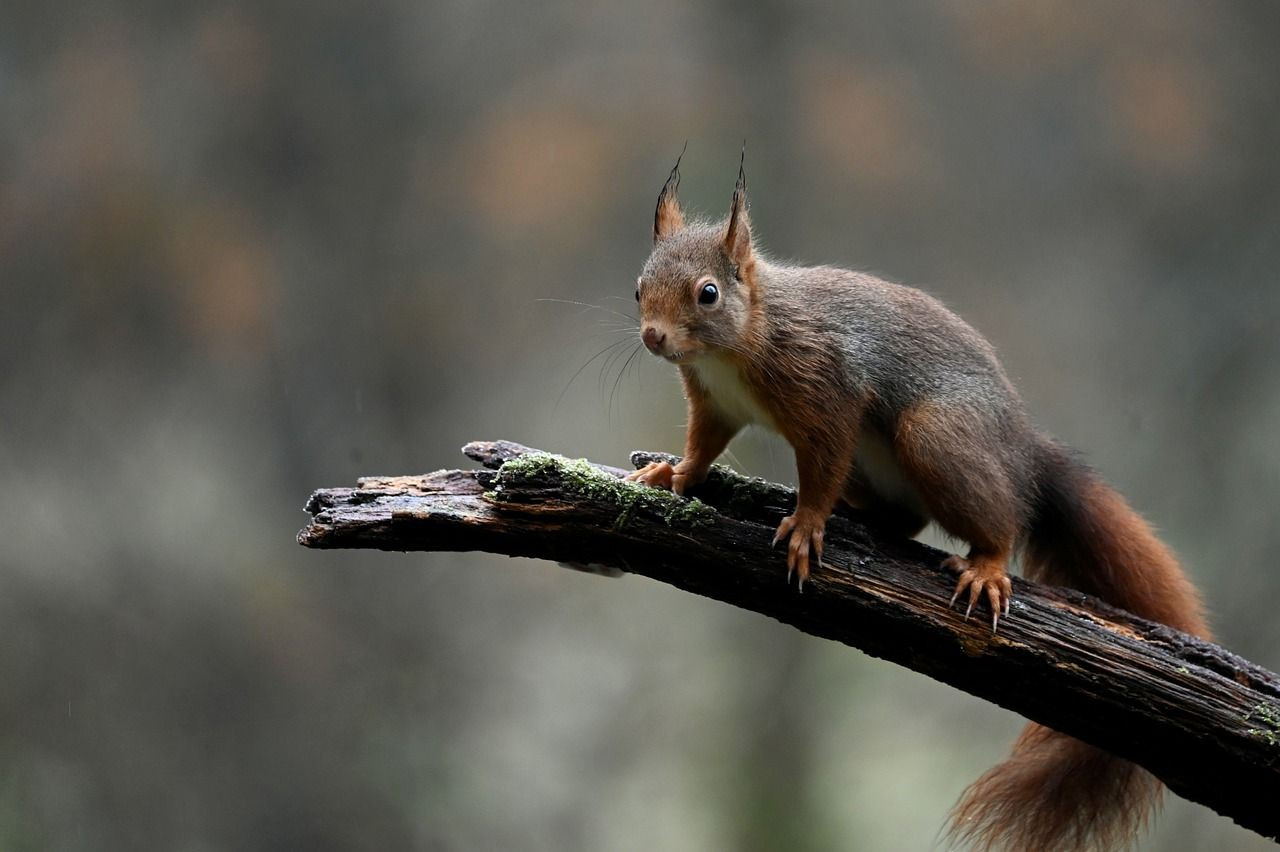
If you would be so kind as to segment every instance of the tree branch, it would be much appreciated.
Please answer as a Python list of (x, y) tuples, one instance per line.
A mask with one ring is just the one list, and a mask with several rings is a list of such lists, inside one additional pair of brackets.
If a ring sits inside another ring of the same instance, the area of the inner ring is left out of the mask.
[[(860, 523), (852, 510), (840, 510), (827, 526), (825, 567), (815, 570), (801, 595), (784, 583), (786, 554), (769, 548), (774, 527), (794, 504), (794, 491), (718, 467), (691, 500), (620, 481), (623, 470), (543, 454), (509, 442), (476, 442), (463, 450), (490, 470), (444, 470), (422, 476), (360, 479), (356, 488), (325, 489), (314, 493), (305, 508), (315, 517), (297, 538), (305, 547), (451, 551), (477, 550), (553, 560), (606, 572), (630, 572), (767, 615), (813, 635), (833, 639), (918, 671), (1141, 764), (1180, 794), (1274, 840), (1280, 831), (1280, 677), (1212, 644), (1120, 611), (1072, 590), (1051, 588), (1015, 578), (1012, 611), (993, 635), (986, 615), (969, 619), (948, 605), (955, 577), (939, 566), (945, 554), (916, 542), (887, 539)], [(635, 452), (634, 465), (668, 456)]]

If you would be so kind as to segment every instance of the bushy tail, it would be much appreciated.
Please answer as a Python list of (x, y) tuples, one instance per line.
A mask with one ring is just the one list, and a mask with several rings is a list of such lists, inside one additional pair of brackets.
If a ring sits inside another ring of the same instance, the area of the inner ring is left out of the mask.
[[(976, 849), (1036, 850), (1040, 852), (1116, 848), (1130, 844), (1159, 800), (1163, 787), (1155, 777), (1138, 766), (1078, 740), (1033, 723), (1022, 732), (1007, 760), (988, 771), (965, 791), (951, 816), (951, 836)], [(1124, 499), (1061, 447), (1046, 441), (1041, 449), (1038, 501), (1024, 552), (1025, 571), (1033, 580), (1078, 589), (1136, 614), (1207, 639), (1210, 635), (1197, 592), (1183, 573), (1175, 557)]]

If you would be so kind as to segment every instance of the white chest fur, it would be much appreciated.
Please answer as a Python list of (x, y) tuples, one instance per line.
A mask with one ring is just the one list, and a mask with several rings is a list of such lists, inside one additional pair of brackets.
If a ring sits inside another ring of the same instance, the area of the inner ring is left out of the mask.
[(926, 519), (929, 514), (918, 492), (897, 463), (887, 439), (876, 429), (866, 428), (860, 432), (856, 454), (856, 465), (873, 491), (886, 501), (908, 507)]
[(778, 431), (770, 415), (761, 407), (751, 389), (744, 381), (736, 365), (721, 356), (705, 356), (690, 365), (696, 379), (708, 394), (714, 405), (724, 417), (736, 426), (759, 424), (774, 431)]

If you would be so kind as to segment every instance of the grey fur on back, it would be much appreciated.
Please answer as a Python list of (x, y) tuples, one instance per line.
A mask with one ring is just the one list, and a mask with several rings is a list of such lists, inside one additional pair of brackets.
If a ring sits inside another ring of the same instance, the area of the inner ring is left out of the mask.
[(797, 327), (813, 328), (823, 339), (838, 341), (851, 390), (869, 395), (868, 425), (889, 436), (895, 431), (897, 415), (923, 400), (947, 404), (955, 429), (973, 429), (1001, 437), (993, 446), (1006, 473), (1015, 483), (1034, 484), (1037, 468), (1038, 442), (1029, 444), (1028, 437), (1035, 435), (1020, 398), (998, 360), (994, 349), (984, 337), (937, 299), (917, 289), (837, 267), (801, 267), (760, 260), (756, 274), (773, 347), (791, 346)]

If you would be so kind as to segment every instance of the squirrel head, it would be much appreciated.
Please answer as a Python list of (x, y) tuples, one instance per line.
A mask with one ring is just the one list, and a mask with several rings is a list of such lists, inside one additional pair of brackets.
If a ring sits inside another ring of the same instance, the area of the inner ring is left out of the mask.
[(686, 362), (708, 353), (741, 351), (750, 328), (757, 297), (754, 255), (748, 216), (745, 173), (741, 162), (729, 216), (720, 223), (686, 222), (676, 196), (680, 178), (678, 159), (659, 195), (654, 222), (654, 247), (637, 281), (636, 298), (639, 306), (642, 338), (649, 351), (674, 363)]

